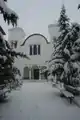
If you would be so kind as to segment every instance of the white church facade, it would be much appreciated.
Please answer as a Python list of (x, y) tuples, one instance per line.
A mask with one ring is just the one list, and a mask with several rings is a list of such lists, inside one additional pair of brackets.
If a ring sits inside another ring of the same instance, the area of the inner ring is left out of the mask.
[(53, 52), (52, 43), (52, 33), (57, 35), (58, 34), (54, 32), (58, 32), (54, 30), (56, 30), (56, 25), (49, 25), (48, 29), (49, 31), (50, 36), (50, 40), (46, 40), (48, 39), (43, 35), (39, 33), (35, 33), (28, 36), (27, 37), (23, 29), (18, 27), (10, 29), (9, 30), (8, 36), (8, 40), (12, 48), (19, 52), (23, 52), (29, 56), (30, 60), (21, 58), (15, 60), (15, 66), (19, 68), (21, 72), (21, 77), (24, 79), (36, 79), (38, 80), (45, 79), (44, 75), (42, 73), (41, 75), (42, 69), (47, 69), (48, 67), (48, 62), (51, 58), (52, 50)]

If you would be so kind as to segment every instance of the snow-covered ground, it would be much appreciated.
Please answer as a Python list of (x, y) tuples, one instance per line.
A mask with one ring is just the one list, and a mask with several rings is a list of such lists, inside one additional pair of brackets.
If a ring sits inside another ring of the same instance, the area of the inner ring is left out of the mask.
[(67, 100), (62, 98), (59, 96), (59, 92), (56, 88), (52, 88), (50, 84), (46, 82), (40, 83), (42, 82), (24, 82), (24, 84), (21, 90), (20, 91), (16, 91), (12, 92), (11, 96), (8, 102), (1, 104), (0, 102), (0, 120), (80, 120), (80, 108), (79, 108), (74, 104), (71, 105)]

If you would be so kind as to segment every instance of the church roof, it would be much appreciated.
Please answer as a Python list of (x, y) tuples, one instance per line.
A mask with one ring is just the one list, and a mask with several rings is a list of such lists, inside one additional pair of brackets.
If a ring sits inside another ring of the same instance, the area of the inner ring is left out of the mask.
[(35, 36), (39, 36), (43, 37), (47, 44), (49, 44), (50, 43), (45, 36), (39, 33), (36, 33), (29, 35), (24, 41), (21, 45), (22, 46), (24, 46), (27, 40), (31, 37)]

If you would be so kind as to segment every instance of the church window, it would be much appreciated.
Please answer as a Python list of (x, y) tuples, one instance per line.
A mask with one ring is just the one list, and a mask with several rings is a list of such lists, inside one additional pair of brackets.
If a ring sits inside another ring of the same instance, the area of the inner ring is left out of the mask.
[(30, 48), (29, 53), (31, 55), (40, 55), (41, 54), (40, 51), (41, 53), (40, 49), (40, 45), (39, 45), (33, 44), (35, 45), (30, 45), (30, 46), (29, 50)]
[(34, 55), (37, 55), (37, 45), (34, 45), (33, 52)]
[(30, 55), (32, 55), (32, 45), (30, 45)]
[(40, 45), (38, 45), (38, 55), (40, 55)]
[(11, 48), (17, 48), (17, 41), (11, 41)]

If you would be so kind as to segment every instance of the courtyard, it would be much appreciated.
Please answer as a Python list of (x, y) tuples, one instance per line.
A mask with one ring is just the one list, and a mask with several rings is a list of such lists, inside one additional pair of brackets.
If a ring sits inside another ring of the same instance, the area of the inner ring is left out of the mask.
[(52, 119), (57, 120), (80, 120), (80, 109), (75, 103), (71, 104), (65, 99), (61, 98), (59, 92), (56, 88), (52, 88), (51, 84), (46, 82), (27, 82), (25, 81), (21, 89), (16, 91), (14, 91), (11, 93), (9, 99), (2, 103), (0, 103), (0, 120), (54, 120)]

